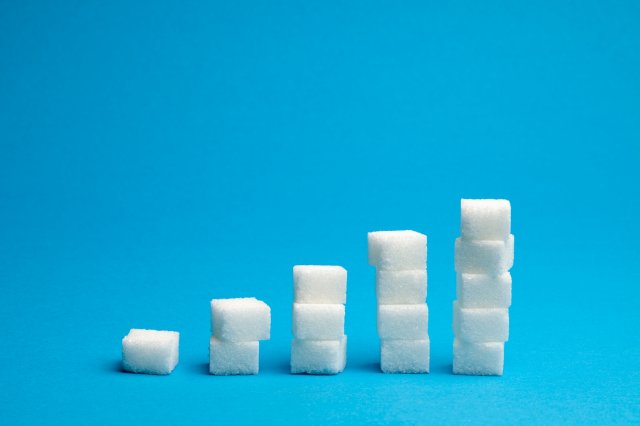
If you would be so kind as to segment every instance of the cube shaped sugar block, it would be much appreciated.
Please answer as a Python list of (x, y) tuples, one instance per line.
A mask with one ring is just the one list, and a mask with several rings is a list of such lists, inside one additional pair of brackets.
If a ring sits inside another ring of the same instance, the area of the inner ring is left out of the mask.
[(464, 274), (458, 273), (456, 281), (457, 295), (457, 299), (461, 308), (508, 308), (511, 304), (512, 277), (508, 271), (500, 275), (472, 274)]
[(428, 339), (428, 308), (426, 303), (421, 304), (403, 305), (378, 305), (377, 316), (377, 326), (378, 334), (381, 339), (398, 339), (419, 340)]
[(500, 342), (475, 343), (465, 342), (454, 338), (453, 355), (453, 373), (467, 375), (502, 375), (504, 362), (504, 343)]
[(293, 303), (292, 326), (293, 336), (298, 339), (327, 340), (336, 340), (341, 339), (344, 334), (345, 306), (341, 304), (307, 304)]
[(455, 271), (461, 273), (473, 273), (495, 275), (501, 274), (508, 270), (513, 266), (514, 251), (514, 238), (512, 234), (505, 240), (466, 240), (458, 237), (455, 242)]
[(381, 353), (380, 362), (381, 370), (385, 373), (428, 373), (430, 360), (430, 343), (429, 339), (417, 340), (395, 340), (383, 339), (381, 342)]
[(131, 329), (128, 334), (122, 340), (122, 365), (124, 370), (135, 373), (158, 374), (163, 375), (170, 374), (174, 369), (178, 362), (179, 356), (179, 333), (172, 331), (164, 331), (140, 329)]
[(509, 320), (508, 309), (498, 308), (485, 308), (477, 309), (461, 308), (458, 302), (454, 300), (453, 309), (453, 329), (455, 337), (462, 341), (469, 342), (504, 342), (508, 340), (509, 334)]
[(311, 303), (318, 304), (322, 303), (333, 304), (346, 304), (346, 296), (347, 272), (343, 267), (339, 266), (307, 265), (296, 265), (293, 269), (294, 293), (294, 302), (301, 303)]
[(511, 208), (509, 200), (497, 199), (461, 199), (461, 235), (464, 239), (473, 240), (505, 240), (510, 233), (511, 221)]
[(373, 265), (382, 270), (405, 270), (426, 269), (427, 253), (427, 236), (414, 231), (404, 230), (406, 231), (381, 231), (368, 233), (368, 248), (369, 264)]
[(216, 337), (210, 337), (210, 357), (209, 370), (211, 374), (218, 375), (251, 375), (258, 374), (259, 370), (259, 341), (241, 341), (237, 342), (217, 339)]
[(427, 269), (398, 271), (392, 270), (386, 270), (376, 269), (376, 288), (377, 300), (379, 304), (420, 304), (425, 303), (427, 294)]
[(342, 372), (346, 365), (347, 337), (346, 335), (338, 340), (309, 340), (293, 339), (291, 347), (291, 373), (323, 374), (336, 374)]
[(211, 304), (212, 330), (214, 336), (221, 340), (238, 341), (245, 341), (268, 340), (270, 337), (270, 331), (271, 315), (269, 306), (265, 303), (254, 298), (233, 298), (231, 299), (212, 299)]

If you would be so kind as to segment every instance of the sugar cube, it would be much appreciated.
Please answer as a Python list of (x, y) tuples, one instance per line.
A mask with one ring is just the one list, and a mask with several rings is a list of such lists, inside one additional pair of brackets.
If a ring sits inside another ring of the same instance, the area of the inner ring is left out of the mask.
[(427, 269), (398, 271), (392, 270), (384, 270), (376, 269), (376, 288), (377, 300), (379, 304), (418, 304), (425, 303), (427, 292)]
[(506, 240), (466, 240), (458, 237), (455, 242), (455, 271), (461, 273), (474, 273), (494, 275), (501, 274), (511, 268), (513, 264), (514, 250), (514, 236), (510, 234)]
[(254, 375), (259, 373), (259, 341), (241, 341), (237, 342), (233, 341), (220, 340), (215, 337), (210, 337), (210, 357), (209, 370), (212, 375)]
[(512, 277), (508, 271), (500, 275), (472, 274), (457, 273), (456, 286), (457, 299), (461, 308), (508, 308), (511, 304)]
[(311, 303), (318, 304), (322, 303), (333, 304), (346, 304), (346, 296), (347, 272), (343, 267), (339, 266), (309, 265), (296, 265), (293, 269), (294, 293), (294, 301), (298, 303)]
[(403, 305), (378, 305), (377, 316), (377, 326), (378, 334), (381, 339), (398, 339), (419, 340), (428, 339), (428, 307), (426, 303), (421, 304)]
[(429, 339), (415, 340), (382, 339), (381, 342), (381, 370), (385, 373), (428, 373), (430, 360), (430, 343)]
[(334, 340), (341, 339), (344, 334), (345, 306), (341, 304), (306, 304), (294, 303), (292, 319), (294, 337), (300, 339), (325, 340)]
[(458, 302), (454, 300), (453, 309), (453, 330), (455, 335), (459, 340), (469, 342), (507, 342), (509, 335), (509, 320), (508, 309), (498, 308), (484, 308), (480, 309), (472, 308), (461, 308)]
[(369, 264), (373, 265), (382, 270), (407, 270), (426, 269), (427, 253), (427, 236), (414, 231), (407, 230), (403, 231), (381, 231), (368, 233), (368, 246)]
[(346, 365), (346, 359), (347, 337), (346, 335), (337, 340), (303, 340), (294, 338), (291, 347), (291, 373), (324, 374), (336, 374), (342, 372)]
[(501, 342), (495, 342), (475, 343), (465, 342), (458, 339), (454, 339), (453, 354), (453, 374), (478, 375), (502, 375), (504, 362), (504, 344)]
[(163, 375), (170, 374), (174, 369), (178, 362), (179, 356), (179, 333), (172, 331), (164, 331), (141, 329), (131, 329), (128, 334), (122, 340), (122, 365), (125, 370), (136, 373), (156, 374)]
[(270, 329), (271, 315), (269, 306), (265, 303), (254, 298), (233, 298), (231, 299), (212, 299), (211, 304), (212, 330), (214, 336), (222, 340), (239, 341), (245, 341), (268, 340), (270, 337)]
[(511, 208), (509, 200), (499, 199), (461, 199), (461, 235), (464, 239), (473, 240), (505, 240), (510, 233), (511, 219)]

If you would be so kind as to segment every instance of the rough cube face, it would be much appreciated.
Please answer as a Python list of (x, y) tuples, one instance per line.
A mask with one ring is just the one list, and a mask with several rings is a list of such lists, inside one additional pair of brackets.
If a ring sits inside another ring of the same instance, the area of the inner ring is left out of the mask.
[(370, 232), (368, 235), (368, 246), (369, 264), (373, 265), (382, 270), (409, 270), (426, 269), (427, 255), (427, 236), (414, 231), (405, 230), (407, 231), (386, 231)]
[(292, 320), (293, 326), (293, 334), (295, 338), (300, 339), (325, 340), (338, 340), (342, 338), (344, 334), (345, 306), (340, 304), (306, 304), (294, 303)]
[(510, 269), (513, 265), (514, 253), (514, 238), (512, 234), (505, 240), (468, 240), (457, 238), (455, 242), (455, 270), (459, 273), (473, 273), (480, 274), (499, 275)]
[(418, 340), (395, 340), (383, 339), (381, 342), (381, 370), (385, 373), (428, 373), (430, 361), (430, 342), (428, 339)]
[(271, 315), (269, 306), (265, 303), (254, 298), (237, 298), (233, 299), (212, 299), (211, 306), (212, 327), (213, 335), (219, 339), (233, 341), (247, 341), (268, 340), (270, 337), (270, 331)]
[(455, 338), (453, 349), (453, 373), (467, 375), (502, 375), (504, 363), (504, 344), (500, 342), (476, 343), (472, 343), (461, 341)]
[(346, 304), (346, 297), (347, 272), (343, 267), (337, 266), (309, 265), (296, 265), (293, 269), (294, 293), (294, 302), (299, 303), (328, 304)]
[(511, 304), (511, 298), (512, 280), (510, 272), (506, 272), (495, 276), (483, 274), (457, 274), (456, 286), (457, 299), (461, 308), (508, 308)]
[(382, 270), (378, 269), (376, 272), (376, 288), (377, 300), (379, 304), (418, 304), (425, 303), (427, 294), (427, 273), (426, 269), (397, 271), (391, 270)]
[(316, 374), (337, 374), (343, 371), (346, 365), (346, 361), (347, 335), (338, 340), (307, 340), (293, 339), (291, 347), (291, 372), (295, 374), (299, 373)]
[(461, 199), (461, 235), (464, 239), (473, 240), (505, 240), (510, 233), (511, 223), (511, 208), (509, 200), (499, 199)]
[(475, 309), (461, 308), (456, 300), (453, 305), (453, 326), (454, 334), (460, 341), (471, 342), (507, 342), (509, 335), (509, 320), (508, 309), (498, 308), (487, 308)]
[(249, 341), (237, 342), (221, 340), (211, 336), (210, 341), (210, 357), (209, 370), (211, 374), (218, 375), (251, 375), (258, 374), (259, 370), (259, 341)]
[(377, 326), (378, 334), (381, 339), (396, 339), (419, 340), (428, 339), (428, 308), (426, 303), (421, 304), (409, 305), (378, 305)]
[(125, 370), (136, 373), (156, 374), (163, 375), (170, 374), (174, 369), (178, 362), (179, 356), (179, 333), (172, 331), (164, 331), (140, 329), (131, 329), (128, 335), (123, 338), (122, 343), (122, 365)]

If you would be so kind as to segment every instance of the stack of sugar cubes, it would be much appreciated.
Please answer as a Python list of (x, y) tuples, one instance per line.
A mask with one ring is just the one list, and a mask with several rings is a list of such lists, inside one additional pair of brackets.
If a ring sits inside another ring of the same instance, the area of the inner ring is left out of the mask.
[(211, 325), (212, 335), (210, 339), (210, 358), (209, 369), (211, 374), (218, 375), (242, 375), (259, 374), (259, 340), (269, 340), (270, 336), (271, 313), (268, 304), (254, 298), (233, 298), (231, 299), (211, 299)]
[(381, 370), (386, 373), (429, 373), (430, 345), (428, 330), (428, 307), (426, 302), (427, 290), (427, 236), (414, 231), (380, 231), (368, 233), (368, 251), (369, 263), (376, 267), (377, 327), (380, 343), (380, 362)]
[(461, 237), (455, 240), (455, 270), (457, 274), (456, 285), (457, 300), (453, 304), (454, 357), (453, 362), (453, 374), (482, 375), (502, 375), (504, 362), (504, 344), (509, 338), (509, 318), (508, 309), (511, 304), (511, 294), (512, 280), (509, 270), (513, 266), (514, 254), (514, 238), (510, 231), (511, 223), (511, 207), (508, 200), (479, 199), (461, 199)]
[(294, 297), (292, 317), (291, 373), (324, 374), (337, 374), (343, 371), (346, 365), (346, 359), (347, 337), (344, 332), (347, 272), (343, 267), (337, 266), (309, 265), (297, 265), (293, 267)]

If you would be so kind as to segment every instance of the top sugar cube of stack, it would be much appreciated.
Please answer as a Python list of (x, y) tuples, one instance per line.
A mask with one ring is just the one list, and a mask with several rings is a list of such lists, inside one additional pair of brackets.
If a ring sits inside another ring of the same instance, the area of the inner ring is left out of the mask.
[(506, 240), (510, 233), (511, 217), (511, 208), (509, 200), (497, 199), (461, 199), (461, 237), (466, 240)]
[(254, 298), (233, 298), (231, 299), (212, 299), (211, 304), (212, 332), (214, 337), (222, 340), (237, 341), (247, 341), (268, 340), (270, 337), (270, 329), (271, 315), (269, 306), (265, 303)]
[(293, 269), (294, 291), (294, 303), (300, 303), (323, 304), (346, 304), (346, 297), (347, 272), (343, 267), (337, 266), (313, 265), (296, 265)]
[(427, 236), (414, 231), (404, 230), (406, 231), (381, 231), (368, 233), (368, 247), (369, 263), (381, 270), (413, 270), (426, 269), (427, 253)]

